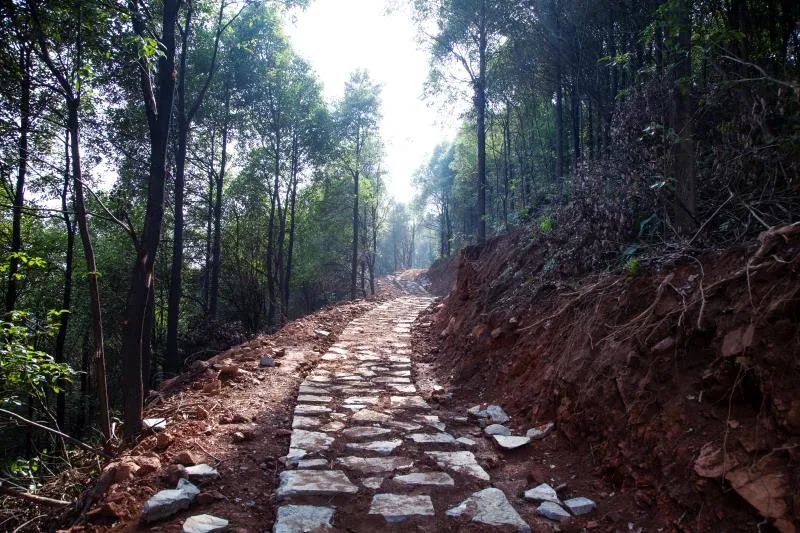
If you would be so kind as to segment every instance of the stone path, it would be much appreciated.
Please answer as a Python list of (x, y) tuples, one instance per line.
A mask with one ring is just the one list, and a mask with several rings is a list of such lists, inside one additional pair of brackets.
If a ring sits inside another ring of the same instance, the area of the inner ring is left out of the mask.
[(489, 475), (469, 449), (474, 441), (448, 432), (447, 426), (419, 394), (412, 379), (410, 336), (411, 326), (419, 312), (433, 301), (414, 290), (414, 296), (405, 296), (383, 304), (351, 323), (300, 386), (292, 427), (293, 431), (285, 470), (281, 473), (277, 496), (280, 505), (273, 531), (286, 533), (328, 528), (347, 531), (408, 530), (420, 527), (427, 530), (456, 530), (470, 523), (480, 531), (501, 527), (507, 530), (531, 531), (501, 490), (491, 487)]

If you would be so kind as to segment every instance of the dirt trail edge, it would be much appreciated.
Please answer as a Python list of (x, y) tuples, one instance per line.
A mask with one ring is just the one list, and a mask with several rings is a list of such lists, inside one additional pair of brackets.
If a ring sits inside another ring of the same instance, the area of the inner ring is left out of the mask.
[(490, 487), (490, 476), (469, 449), (476, 445), (474, 440), (448, 432), (447, 424), (422, 397), (412, 379), (411, 327), (420, 312), (433, 302), (429, 296), (404, 296), (382, 304), (351, 322), (300, 386), (289, 451), (276, 493), (279, 504), (274, 532), (308, 531), (329, 528), (341, 531), (415, 530), (420, 529), (440, 531), (474, 529), (484, 531), (494, 526), (520, 531), (531, 531), (501, 490)]

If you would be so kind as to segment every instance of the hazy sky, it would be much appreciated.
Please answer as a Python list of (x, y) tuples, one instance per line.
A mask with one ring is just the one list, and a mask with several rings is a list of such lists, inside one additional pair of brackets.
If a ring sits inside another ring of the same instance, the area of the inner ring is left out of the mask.
[(406, 6), (398, 7), (402, 2), (391, 2), (395, 9), (388, 12), (385, 0), (312, 0), (305, 10), (292, 11), (293, 19), (288, 21), (287, 30), (295, 50), (310, 63), (323, 83), (325, 97), (331, 101), (341, 98), (345, 82), (351, 72), (359, 68), (367, 69), (374, 80), (382, 85), (382, 118), (381, 131), (386, 147), (385, 167), (388, 173), (386, 177), (389, 191), (399, 201), (409, 201), (413, 194), (411, 178), (415, 170), (426, 161), (436, 144), (453, 138), (459, 121), (455, 113), (445, 114), (426, 104), (422, 99), (423, 85), (428, 71), (428, 54), (417, 42), (416, 29)]

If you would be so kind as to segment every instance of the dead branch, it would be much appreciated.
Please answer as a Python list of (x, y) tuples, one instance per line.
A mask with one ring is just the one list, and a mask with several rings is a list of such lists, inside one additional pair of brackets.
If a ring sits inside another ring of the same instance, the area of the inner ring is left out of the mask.
[(52, 507), (64, 507), (70, 505), (71, 502), (59, 500), (25, 492), (18, 491), (4, 485), (2, 481), (0, 481), (0, 494), (7, 496), (24, 500), (38, 505)]

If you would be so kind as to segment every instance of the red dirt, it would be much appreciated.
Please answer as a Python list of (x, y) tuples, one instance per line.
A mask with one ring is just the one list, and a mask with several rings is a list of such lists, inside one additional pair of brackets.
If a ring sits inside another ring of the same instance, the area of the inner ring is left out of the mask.
[[(547, 247), (530, 245), (530, 235), (520, 231), (462, 251), (454, 289), (432, 313), (419, 319), (415, 340), (418, 378), (437, 381), (455, 394), (450, 407), (461, 410), (483, 400), (499, 403), (512, 415), (512, 425), (522, 430), (552, 420), (558, 430), (517, 457), (506, 457), (492, 474), (493, 479), (508, 479), (506, 489), (513, 493), (536, 482), (566, 483), (565, 496), (582, 495), (598, 500), (598, 512), (569, 526), (607, 531), (644, 527), (648, 530), (715, 531), (794, 530), (800, 519), (800, 282), (798, 275), (800, 248), (796, 234), (766, 236), (762, 250), (757, 243), (697, 260), (686, 257), (659, 270), (629, 275), (609, 273), (580, 277), (561, 274), (573, 269), (547, 260)], [(429, 272), (433, 284), (448, 284), (440, 269)]]

